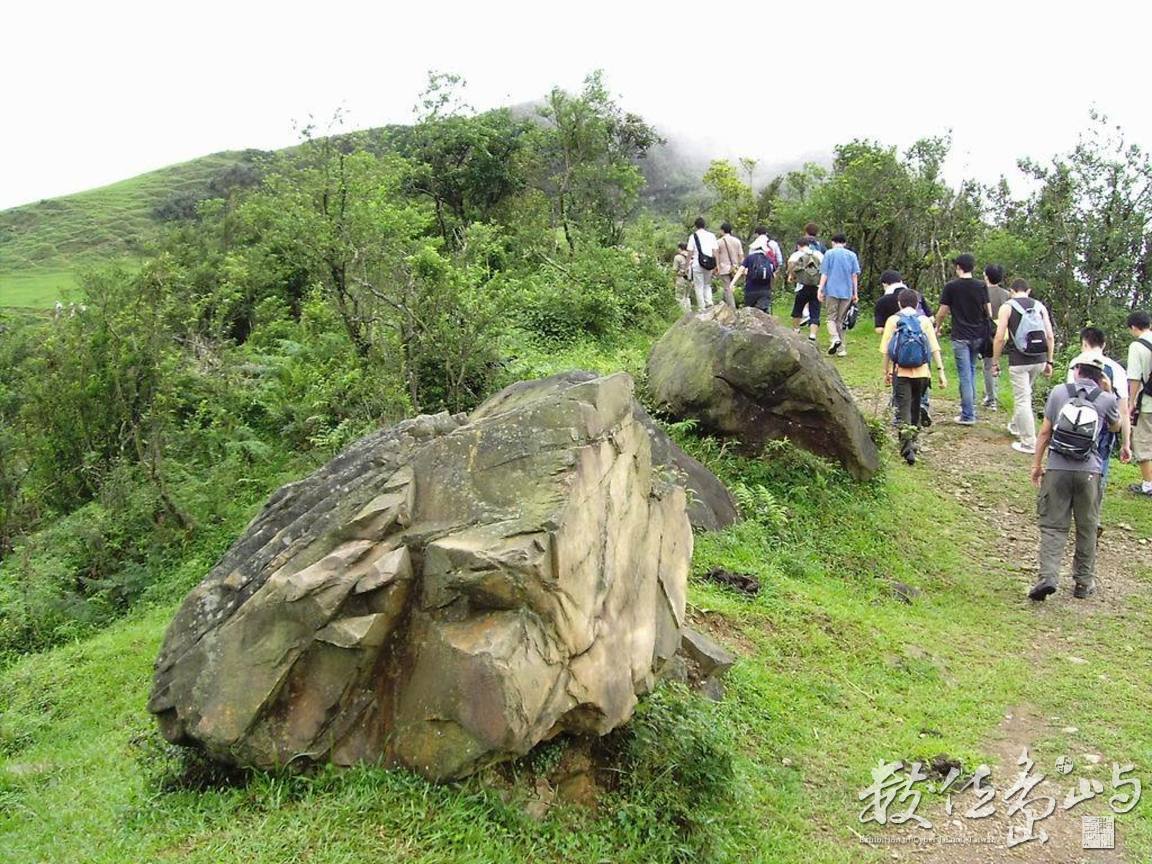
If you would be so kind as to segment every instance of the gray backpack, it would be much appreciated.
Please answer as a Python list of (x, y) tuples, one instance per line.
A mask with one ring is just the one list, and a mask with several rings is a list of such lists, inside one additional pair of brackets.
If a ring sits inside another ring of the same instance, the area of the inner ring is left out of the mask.
[(1093, 404), (1101, 393), (1100, 388), (1094, 386), (1089, 389), (1082, 388), (1078, 389), (1075, 384), (1066, 384), (1071, 399), (1062, 407), (1054, 423), (1050, 445), (1051, 450), (1067, 458), (1079, 461), (1086, 461), (1095, 450), (1102, 427), (1100, 414)]
[(1031, 306), (1026, 308), (1015, 299), (1011, 299), (1009, 303), (1010, 308), (1020, 314), (1020, 320), (1012, 334), (1012, 340), (1017, 352), (1026, 356), (1047, 356), (1047, 334), (1040, 306), (1035, 300)]

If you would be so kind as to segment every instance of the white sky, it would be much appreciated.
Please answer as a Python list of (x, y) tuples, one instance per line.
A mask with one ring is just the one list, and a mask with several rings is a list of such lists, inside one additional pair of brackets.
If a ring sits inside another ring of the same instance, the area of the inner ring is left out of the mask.
[[(675, 134), (724, 154), (748, 154), (772, 163), (865, 135), (902, 146), (922, 135), (954, 131), (952, 176), (973, 175), (989, 181), (1013, 171), (1017, 156), (1045, 157), (1073, 145), (1093, 103), (1143, 145), (1152, 144), (1152, 117), (1145, 94), (1150, 12), (1140, 3), (940, 2), (701, 3), (683, 4), (597, 0), (530, 4), (428, 0), (422, 3), (279, 2), (36, 1), (6, 4), (0, 41), (0, 208), (91, 188), (211, 152), (249, 147), (271, 149), (294, 143), (293, 121), (346, 107), (353, 129), (408, 119), (429, 68), (463, 74), (469, 100), (477, 109), (538, 99), (554, 84), (575, 89), (588, 71), (600, 66), (624, 105)], [(792, 94), (806, 94), (812, 119), (799, 123)]]

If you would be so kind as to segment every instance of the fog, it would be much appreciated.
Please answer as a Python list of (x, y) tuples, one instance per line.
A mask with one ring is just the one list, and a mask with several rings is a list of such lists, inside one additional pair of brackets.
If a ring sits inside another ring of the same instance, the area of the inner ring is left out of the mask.
[(836, 143), (864, 136), (903, 147), (923, 135), (952, 134), (954, 148), (947, 175), (993, 181), (1026, 155), (1042, 159), (1073, 146), (1093, 104), (1123, 126), (1134, 141), (1152, 142), (1152, 120), (1141, 93), (1147, 9), (1133, 4), (1097, 3), (1072, 13), (1053, 3), (822, 3), (795, 15), (781, 4), (694, 4), (585, 2), (566, 6), (512, 3), (371, 5), (195, 2), (74, 4), (48, 1), (6, 9), (0, 173), (0, 208), (74, 192), (219, 150), (281, 147), (295, 142), (294, 121), (329, 117), (342, 106), (351, 129), (407, 121), (430, 68), (464, 75), (468, 99), (478, 109), (537, 100), (553, 85), (577, 89), (587, 72), (600, 67), (624, 106), (645, 116), (700, 158), (745, 155), (761, 160), (761, 182), (773, 167), (826, 156)]

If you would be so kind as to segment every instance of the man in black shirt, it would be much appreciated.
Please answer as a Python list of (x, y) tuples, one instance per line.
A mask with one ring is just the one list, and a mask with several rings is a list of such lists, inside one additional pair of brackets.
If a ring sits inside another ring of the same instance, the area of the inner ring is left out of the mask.
[(956, 278), (944, 286), (935, 321), (938, 333), (943, 320), (951, 315), (952, 321), (951, 339), (957, 370), (961, 401), (961, 413), (956, 421), (963, 425), (972, 425), (976, 423), (975, 402), (975, 388), (976, 362), (990, 333), (991, 311), (989, 295), (985, 281), (972, 278), (975, 260), (971, 254), (963, 254), (954, 259)]

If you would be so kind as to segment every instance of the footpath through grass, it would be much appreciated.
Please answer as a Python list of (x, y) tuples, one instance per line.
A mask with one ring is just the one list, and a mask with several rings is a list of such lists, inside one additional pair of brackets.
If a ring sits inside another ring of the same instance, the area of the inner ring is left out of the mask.
[[(292, 777), (259, 773), (242, 787), (173, 788), (174, 764), (144, 710), (153, 658), (178, 597), (76, 644), (24, 659), (0, 673), (0, 862), (351, 862), (655, 861), (844, 862), (892, 860), (986, 860), (867, 846), (859, 839), (895, 830), (860, 824), (858, 798), (878, 760), (925, 759), (944, 753), (969, 769), (989, 761), (1001, 790), (1011, 781), (999, 739), (1006, 713), (1037, 717), (1027, 739), (1039, 769), (1051, 774), (1057, 754), (1101, 754), (1100, 765), (1079, 764), (1074, 777), (1100, 777), (1111, 795), (1109, 762), (1132, 762), (1145, 783), (1152, 782), (1152, 646), (1152, 585), (1144, 541), (1152, 535), (1152, 518), (1145, 503), (1111, 494), (1104, 517), (1121, 536), (1106, 566), (1123, 569), (1104, 599), (1076, 606), (1064, 590), (1039, 610), (1023, 599), (1031, 562), (1025, 551), (1004, 555), (1005, 538), (1033, 530), (1025, 463), (1010, 460), (1007, 441), (991, 422), (975, 431), (941, 426), (930, 435), (924, 461), (913, 468), (891, 463), (881, 481), (863, 487), (790, 447), (774, 448), (764, 460), (739, 459), (714, 442), (684, 440), (726, 480), (764, 491), (757, 517), (719, 534), (697, 537), (689, 616), (740, 655), (722, 704), (683, 706), (672, 699), (640, 724), (653, 735), (646, 758), (660, 769), (642, 783), (604, 797), (594, 811), (566, 803), (533, 818), (534, 781), (494, 792), (478, 780), (438, 787), (399, 772), (365, 768)], [(869, 413), (883, 408), (875, 336), (857, 330), (839, 366)], [(522, 364), (538, 375), (569, 365), (642, 372), (644, 346), (626, 345), (617, 352), (580, 348)], [(1127, 861), (1146, 861), (1152, 849), (1152, 801), (1117, 819)], [(714, 586), (702, 577), (713, 565), (754, 573), (764, 586), (752, 599)], [(923, 592), (908, 605), (892, 591), (896, 580)], [(723, 790), (715, 782), (726, 753), (736, 772)], [(562, 755), (563, 743), (548, 746), (534, 768)], [(1117, 491), (1133, 474), (1124, 467), (1113, 482)], [(1013, 860), (1076, 860), (1036, 857), (1027, 849)]]

